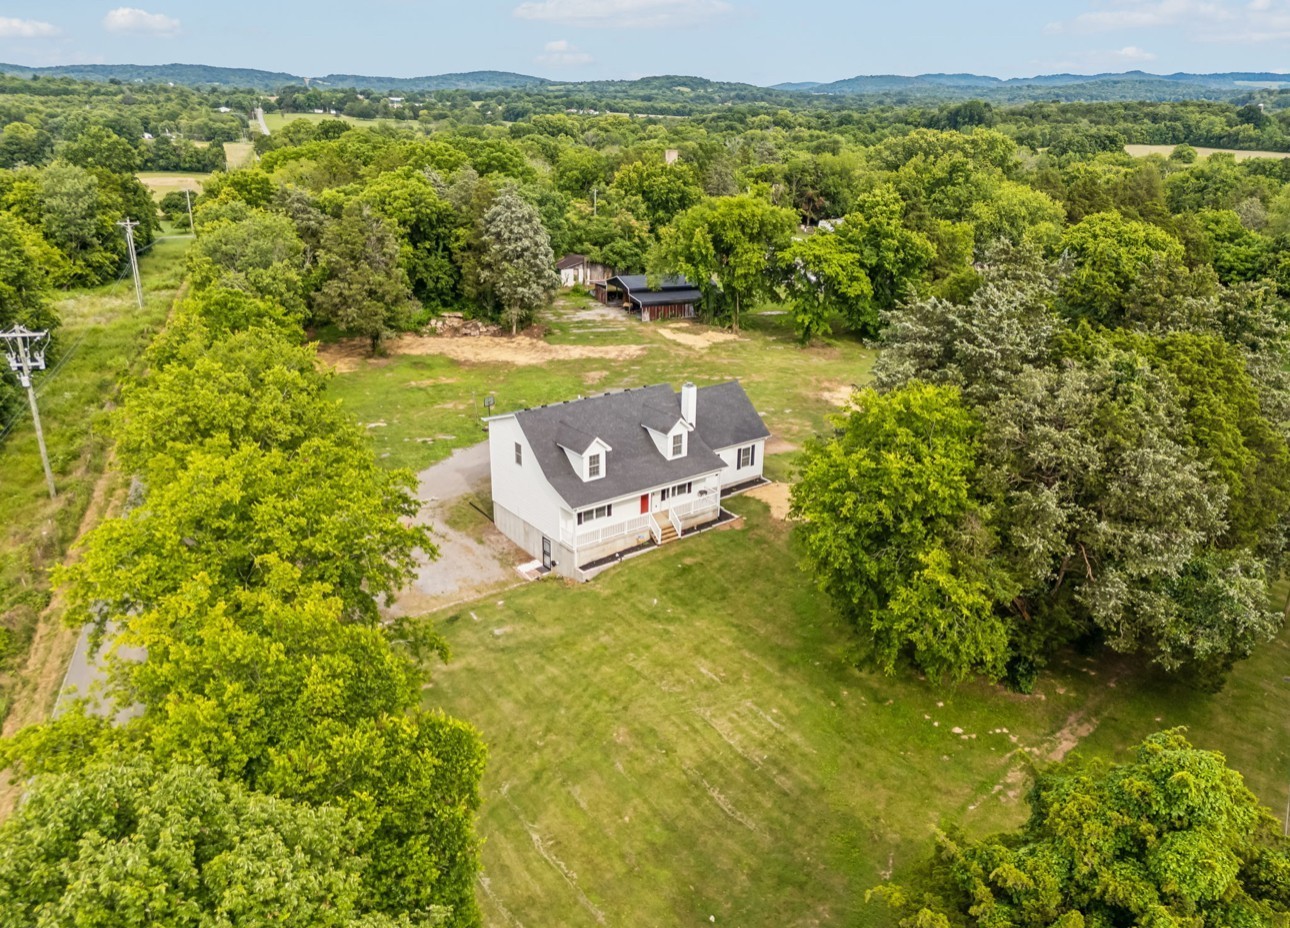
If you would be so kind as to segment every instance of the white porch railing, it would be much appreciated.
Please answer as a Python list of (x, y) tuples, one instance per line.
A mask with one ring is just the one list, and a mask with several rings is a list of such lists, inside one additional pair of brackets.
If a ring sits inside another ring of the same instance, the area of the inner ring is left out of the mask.
[(681, 518), (678, 514), (677, 508), (673, 507), (669, 512), (670, 521), (678, 538), (682, 535), (683, 531)]
[(571, 527), (563, 527), (561, 534), (562, 543), (576, 551), (629, 535), (641, 533), (648, 529), (652, 532), (653, 517), (649, 514), (634, 518), (600, 528), (593, 528), (575, 532)]
[(695, 516), (716, 512), (720, 505), (719, 495), (714, 493), (706, 496), (675, 504), (670, 511), (675, 520), (683, 520)]
[(648, 514), (651, 537), (656, 545), (661, 545), (662, 541), (662, 527), (653, 513)]

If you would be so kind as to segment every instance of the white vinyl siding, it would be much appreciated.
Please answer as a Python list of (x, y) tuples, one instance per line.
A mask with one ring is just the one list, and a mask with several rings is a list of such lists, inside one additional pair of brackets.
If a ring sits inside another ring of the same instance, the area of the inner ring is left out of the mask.
[(594, 521), (604, 519), (611, 518), (613, 513), (613, 504), (608, 504), (577, 512), (577, 524), (582, 525)]

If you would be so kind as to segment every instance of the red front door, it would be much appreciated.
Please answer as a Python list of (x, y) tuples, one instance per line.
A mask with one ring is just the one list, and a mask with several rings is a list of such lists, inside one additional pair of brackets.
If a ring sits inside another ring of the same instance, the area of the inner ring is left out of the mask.
[(648, 494), (643, 494), (640, 499), (640, 510), (641, 514), (645, 514), (649, 513), (650, 495)]

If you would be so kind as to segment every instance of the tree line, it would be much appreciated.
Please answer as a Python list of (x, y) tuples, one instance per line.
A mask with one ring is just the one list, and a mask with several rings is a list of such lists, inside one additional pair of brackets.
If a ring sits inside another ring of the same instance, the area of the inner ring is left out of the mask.
[[(283, 301), (275, 270), (237, 261), (236, 272), (218, 266), (230, 233), (257, 220), (208, 217), (190, 263), (190, 291), (147, 354), (147, 374), (126, 387), (112, 426), (121, 466), (138, 483), (128, 513), (106, 520), (81, 541), (79, 559), (57, 572), (73, 628), (89, 622), (107, 649), (107, 700), (117, 708), (138, 706), (137, 715), (116, 725), (79, 703), (52, 722), (25, 729), (0, 749), (5, 767), (28, 782), (25, 801), (0, 829), (0, 921), (10, 924), (332, 925), (407, 928), (478, 923), (473, 893), (479, 857), (474, 822), (485, 750), (470, 725), (420, 707), (426, 658), (448, 655), (442, 641), (415, 624), (384, 620), (378, 607), (410, 578), (416, 553), (437, 554), (428, 530), (407, 521), (417, 510), (412, 475), (380, 468), (363, 431), (331, 400), (301, 326), (301, 306)], [(143, 648), (146, 662), (121, 657), (122, 648)]]

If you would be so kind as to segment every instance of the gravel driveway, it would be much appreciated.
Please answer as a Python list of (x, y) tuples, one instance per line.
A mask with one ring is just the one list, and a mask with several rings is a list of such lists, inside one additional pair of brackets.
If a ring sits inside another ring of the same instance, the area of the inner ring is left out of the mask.
[(533, 559), (490, 526), (484, 534), (484, 543), (451, 528), (444, 521), (443, 514), (464, 496), (488, 490), (490, 465), (488, 442), (484, 442), (455, 452), (447, 459), (418, 474), (418, 497), (423, 505), (417, 521), (431, 526), (440, 550), (440, 557), (432, 562), (422, 559), (412, 582), (385, 610), (389, 615), (408, 615), (426, 611), (468, 598), (489, 588), (523, 580), (514, 567)]

